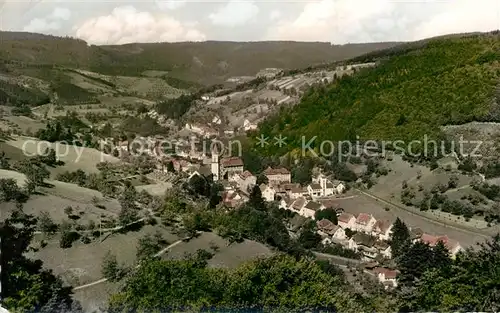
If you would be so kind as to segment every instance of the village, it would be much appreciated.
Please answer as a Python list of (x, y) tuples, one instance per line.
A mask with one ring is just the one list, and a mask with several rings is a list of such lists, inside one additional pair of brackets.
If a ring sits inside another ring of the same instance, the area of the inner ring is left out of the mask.
[[(300, 229), (307, 221), (314, 220), (317, 226), (317, 232), (321, 237), (321, 242), (324, 246), (339, 245), (362, 255), (362, 260), (369, 267), (374, 264), (381, 264), (392, 259), (390, 242), (394, 221), (377, 217), (370, 213), (370, 208), (366, 207), (366, 213), (355, 213), (344, 210), (337, 201), (353, 196), (345, 195), (349, 188), (348, 183), (338, 180), (333, 180), (322, 173), (313, 176), (311, 183), (304, 185), (293, 183), (290, 170), (284, 167), (266, 168), (259, 176), (265, 177), (265, 182), (258, 183), (257, 175), (247, 170), (241, 157), (225, 156), (217, 152), (197, 151), (196, 146), (182, 140), (176, 141), (172, 149), (165, 149), (160, 138), (138, 138), (134, 141), (142, 144), (139, 149), (134, 148), (134, 144), (126, 141), (119, 143), (118, 148), (123, 150), (119, 153), (134, 153), (145, 154), (156, 159), (156, 176), (166, 175), (172, 177), (166, 164), (170, 163), (175, 175), (188, 183), (193, 177), (210, 178), (222, 186), (222, 205), (231, 210), (236, 210), (247, 202), (254, 187), (258, 187), (265, 202), (276, 204), (281, 209), (289, 211), (296, 215), (288, 226), (291, 237), (297, 237)], [(419, 228), (410, 228), (412, 241), (421, 241), (433, 246), (442, 241), (453, 259), (459, 251), (464, 250), (460, 243), (444, 235), (435, 236), (424, 232)], [(397, 287), (397, 271), (386, 267), (372, 266), (368, 272), (374, 276), (387, 288)], [(333, 210), (338, 218), (336, 223), (324, 218), (317, 221), (318, 211)]]

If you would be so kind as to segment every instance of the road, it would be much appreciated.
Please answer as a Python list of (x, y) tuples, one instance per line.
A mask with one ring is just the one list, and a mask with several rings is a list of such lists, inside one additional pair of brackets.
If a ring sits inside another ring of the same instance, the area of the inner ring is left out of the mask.
[[(93, 282), (73, 288), (73, 291), (75, 291), (83, 289), (97, 285), (105, 282), (109, 280), (107, 278), (103, 278)], [(183, 240), (179, 240), (161, 250), (153, 256), (156, 257), (158, 257), (162, 255), (168, 251), (170, 249), (183, 242)], [(140, 264), (135, 267), (136, 269), (140, 267)]]
[[(477, 237), (481, 237), (484, 239), (490, 238), (490, 235), (480, 230), (475, 230), (470, 228), (457, 226), (459, 224), (453, 225), (433, 219), (422, 214), (416, 211), (408, 209), (401, 205), (391, 202), (366, 191), (355, 189), (359, 193), (383, 203), (391, 207), (409, 214), (422, 220), (446, 228), (453, 231), (462, 233), (462, 235), (455, 239), (461, 241), (460, 237), (461, 238), (464, 238), (463, 234), (467, 237), (473, 236), (477, 238)], [(450, 235), (451, 239), (455, 236)]]

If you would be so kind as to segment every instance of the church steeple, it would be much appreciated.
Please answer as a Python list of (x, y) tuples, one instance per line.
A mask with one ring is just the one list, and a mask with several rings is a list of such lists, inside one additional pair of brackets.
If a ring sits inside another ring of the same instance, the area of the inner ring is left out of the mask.
[(211, 168), (211, 172), (213, 177), (213, 181), (218, 181), (220, 178), (220, 163), (218, 151), (215, 148), (212, 152)]

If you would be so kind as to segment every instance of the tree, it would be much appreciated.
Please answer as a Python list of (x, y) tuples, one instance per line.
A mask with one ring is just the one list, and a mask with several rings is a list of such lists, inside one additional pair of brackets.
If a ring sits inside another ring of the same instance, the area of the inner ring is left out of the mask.
[(67, 206), (64, 210), (64, 212), (69, 218), (73, 213), (73, 208), (71, 206)]
[(175, 171), (174, 165), (172, 161), (169, 161), (167, 164), (166, 168), (168, 172), (174, 173)]
[(73, 242), (79, 239), (79, 237), (80, 237), (78, 233), (72, 230), (72, 228), (71, 224), (67, 222), (63, 222), (60, 227), (60, 236), (61, 234), (60, 241), (60, 247), (64, 249), (66, 248), (70, 248), (71, 247)]
[(263, 210), (266, 208), (264, 199), (263, 199), (261, 191), (259, 186), (255, 185), (252, 189), (252, 190), (249, 197), (248, 205), (257, 210)]
[(160, 233), (157, 233), (153, 236), (149, 235), (149, 234), (139, 239), (137, 249), (136, 256), (138, 260), (145, 260), (151, 258), (160, 251), (163, 245), (167, 244)]
[(398, 257), (402, 255), (403, 251), (407, 248), (410, 243), (410, 233), (408, 228), (404, 222), (397, 218), (393, 226), (392, 235), (390, 243), (392, 254), (394, 257)]
[(458, 176), (455, 175), (451, 175), (453, 176), (450, 176), (448, 183), (448, 187), (449, 189), (453, 189), (457, 187), (458, 186), (458, 182), (459, 180)]
[(117, 281), (121, 278), (123, 271), (123, 270), (120, 266), (117, 260), (116, 255), (112, 254), (109, 250), (104, 257), (102, 263), (101, 268), (101, 272), (104, 277), (113, 282), (113, 281)]
[(257, 177), (256, 184), (256, 185), (260, 186), (262, 184), (268, 184), (269, 181), (266, 175), (262, 174), (261, 174)]
[(38, 227), (41, 232), (45, 234), (50, 234), (54, 233), (57, 229), (57, 226), (51, 218), (48, 212), (44, 211), (42, 211), (39, 218), (38, 219)]
[(327, 208), (329, 209), (320, 210), (315, 212), (315, 218), (318, 222), (319, 221), (323, 219), (326, 219), (330, 221), (336, 225), (338, 224), (338, 220), (336, 210), (332, 208)]
[(81, 312), (81, 308), (72, 298), (71, 286), (64, 286), (63, 281), (49, 270), (45, 270), (41, 261), (32, 259), (25, 256), (28, 251), (30, 243), (33, 237), (37, 220), (32, 216), (19, 212), (15, 212), (0, 225), (0, 233), (2, 249), (1, 267), (2, 293), (2, 306), (13, 312), (51, 312)]

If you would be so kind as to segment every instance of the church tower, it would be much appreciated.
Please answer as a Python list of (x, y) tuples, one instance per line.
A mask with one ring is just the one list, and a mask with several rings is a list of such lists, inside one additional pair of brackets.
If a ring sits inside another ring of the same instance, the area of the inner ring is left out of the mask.
[(220, 178), (220, 168), (219, 155), (217, 151), (212, 151), (211, 171), (213, 177), (213, 181), (218, 181)]

